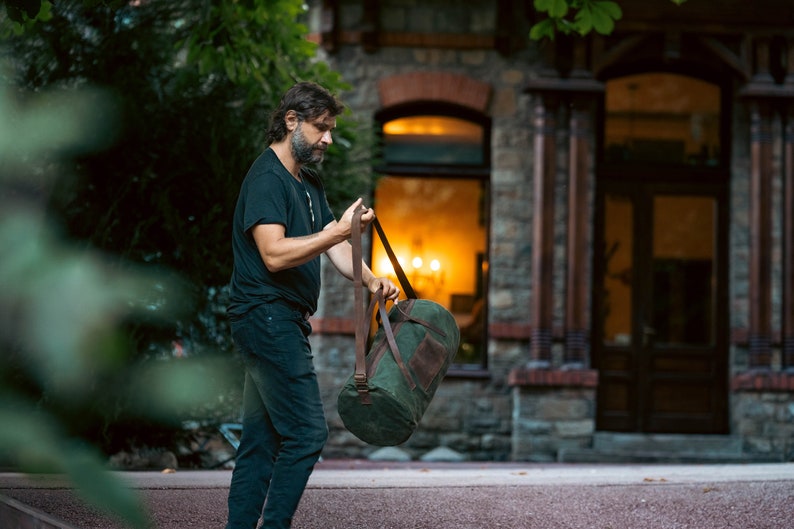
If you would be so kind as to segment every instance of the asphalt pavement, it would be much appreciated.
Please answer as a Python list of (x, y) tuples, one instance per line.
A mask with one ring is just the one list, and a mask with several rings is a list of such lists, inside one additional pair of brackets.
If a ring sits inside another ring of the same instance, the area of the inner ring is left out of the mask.
[[(710, 465), (634, 465), (494, 463), (390, 463), (359, 461), (322, 461), (313, 474), (294, 520), (293, 529), (638, 529), (642, 528), (665, 529), (794, 529), (794, 463)], [(226, 516), (226, 496), (231, 475), (229, 470), (205, 471), (184, 471), (171, 473), (149, 472), (119, 472), (118, 476), (140, 492), (156, 529), (194, 528), (223, 529)], [(6, 473), (0, 475), (0, 529), (122, 529), (126, 526), (83, 504), (63, 477)]]

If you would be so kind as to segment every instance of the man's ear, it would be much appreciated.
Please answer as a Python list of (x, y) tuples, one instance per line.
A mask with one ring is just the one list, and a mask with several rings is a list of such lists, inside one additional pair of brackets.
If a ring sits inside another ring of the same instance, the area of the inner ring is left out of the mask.
[(288, 132), (294, 131), (297, 127), (299, 123), (299, 119), (297, 114), (294, 110), (290, 110), (285, 113), (285, 122)]

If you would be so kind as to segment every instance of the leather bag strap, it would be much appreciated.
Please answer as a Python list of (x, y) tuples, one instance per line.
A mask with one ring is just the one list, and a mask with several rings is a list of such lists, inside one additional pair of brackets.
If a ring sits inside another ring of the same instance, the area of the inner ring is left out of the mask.
[[(366, 347), (372, 313), (373, 304), (377, 304), (384, 332), (392, 354), (397, 364), (411, 389), (417, 387), (402, 358), (389, 320), (382, 289), (378, 290), (366, 314), (364, 313), (363, 286), (363, 257), (361, 227), (361, 217), (365, 210), (361, 208), (353, 213), (351, 241), (352, 248), (355, 314), (355, 362), (354, 381), (362, 403), (366, 405), (371, 404), (366, 366)], [(413, 290), (406, 278), (405, 283), (413, 295)], [(385, 235), (380, 239), (387, 245)], [(393, 263), (399, 264), (394, 257)], [(392, 253), (390, 247), (387, 251)], [(400, 273), (404, 274), (400, 267)]]
[(403, 291), (408, 299), (416, 299), (417, 297), (407, 277), (392, 248), (387, 239), (384, 231), (377, 217), (373, 220), (373, 224), (387, 254)]
[(352, 220), (352, 231), (351, 242), (352, 248), (355, 314), (355, 364), (354, 379), (356, 388), (363, 404), (367, 405), (371, 404), (367, 380), (366, 365), (366, 338), (368, 333), (369, 319), (365, 317), (363, 303), (363, 264), (362, 260), (363, 256), (361, 236), (361, 217), (364, 211), (362, 208), (354, 212)]

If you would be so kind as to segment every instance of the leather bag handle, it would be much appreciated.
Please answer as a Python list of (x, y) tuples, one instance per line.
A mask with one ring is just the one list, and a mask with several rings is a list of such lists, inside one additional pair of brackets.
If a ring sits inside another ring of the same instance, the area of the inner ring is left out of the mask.
[[(356, 388), (361, 398), (361, 403), (367, 405), (371, 404), (366, 366), (366, 345), (369, 329), (373, 304), (377, 304), (385, 334), (393, 356), (411, 389), (415, 389), (415, 383), (403, 361), (385, 308), (386, 304), (381, 288), (376, 294), (370, 305), (370, 310), (364, 315), (363, 298), (363, 260), (361, 225), (361, 217), (366, 209), (362, 208), (354, 212), (352, 220), (352, 226), (351, 243), (352, 247), (355, 312), (355, 364), (354, 379)], [(376, 227), (391, 259), (394, 254), (387, 242), (378, 223)], [(414, 292), (400, 266), (398, 277), (405, 276), (405, 284), (401, 282), (405, 291), (406, 284), (412, 296)], [(395, 257), (392, 261), (396, 272), (399, 265)]]
[(408, 299), (416, 299), (417, 297), (404, 271), (387, 239), (384, 231), (377, 217), (372, 222), (388, 256), (403, 291)]

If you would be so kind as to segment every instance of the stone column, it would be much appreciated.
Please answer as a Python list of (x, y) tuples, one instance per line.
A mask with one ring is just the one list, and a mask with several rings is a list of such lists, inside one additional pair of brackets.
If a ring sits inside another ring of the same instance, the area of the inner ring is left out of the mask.
[(589, 195), (590, 157), (590, 128), (591, 98), (586, 96), (573, 97), (570, 121), (568, 191), (567, 278), (565, 325), (565, 342), (564, 363), (569, 367), (583, 368), (589, 365), (588, 353), (589, 349), (588, 329), (589, 295), (589, 227), (591, 216)]
[(530, 366), (538, 368), (547, 368), (551, 366), (551, 354), (553, 311), (553, 264), (554, 242), (554, 192), (556, 168), (556, 120), (557, 98), (543, 95), (536, 95), (534, 126), (534, 149), (535, 157), (533, 175), (534, 185), (533, 208), (532, 279)]
[(773, 167), (772, 136), (772, 114), (769, 105), (762, 101), (751, 101), (751, 108), (750, 240), (749, 293), (749, 369), (768, 369), (771, 365), (771, 304), (772, 206), (771, 187)]
[[(782, 364), (785, 369), (794, 370), (794, 102), (789, 102), (786, 106), (784, 148), (784, 169), (783, 230), (783, 245), (782, 304), (781, 332), (782, 346)], [(792, 63), (794, 61), (794, 45), (789, 50)], [(794, 71), (791, 71), (792, 78), (794, 78)], [(790, 42), (794, 44), (794, 39)]]

